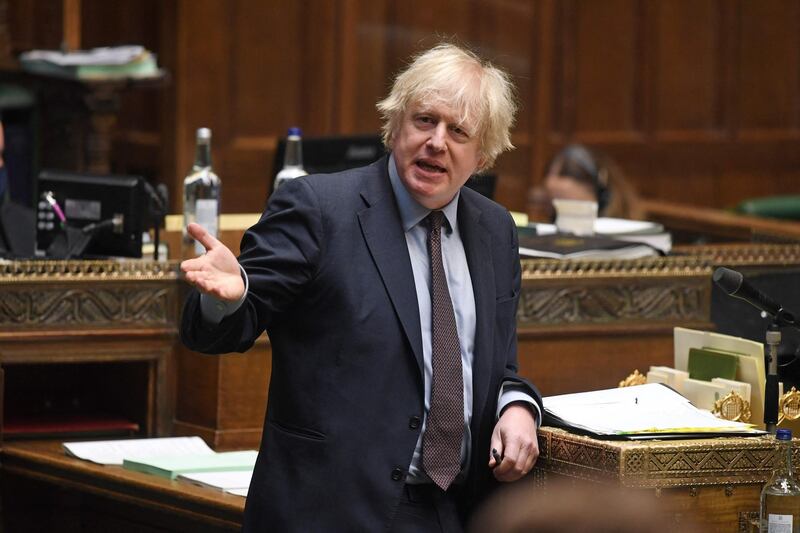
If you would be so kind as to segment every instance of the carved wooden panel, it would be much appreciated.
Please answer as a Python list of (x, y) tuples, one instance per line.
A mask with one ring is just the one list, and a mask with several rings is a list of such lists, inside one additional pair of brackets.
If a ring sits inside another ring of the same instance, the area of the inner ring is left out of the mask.
[(174, 305), (174, 290), (170, 288), (150, 287), (129, 288), (121, 287), (111, 287), (100, 289), (86, 286), (78, 288), (66, 286), (54, 286), (43, 289), (41, 287), (5, 288), (0, 303), (0, 328), (9, 327), (29, 327), (34, 328), (60, 326), (82, 326), (95, 328), (103, 325), (117, 327), (124, 325), (167, 325), (172, 318), (168, 312), (170, 305)]
[(56, 261), (10, 263), (0, 266), (0, 331), (15, 331), (19, 329), (56, 330), (76, 329), (87, 330), (128, 327), (140, 329), (150, 327), (175, 328), (178, 293), (176, 283), (178, 266), (164, 263), (57, 262)]
[(708, 284), (702, 282), (689, 285), (685, 280), (677, 280), (673, 283), (651, 286), (645, 283), (631, 283), (615, 286), (594, 287), (569, 284), (559, 287), (537, 288), (523, 288), (517, 317), (520, 327), (543, 327), (556, 324), (561, 325), (597, 323), (611, 323), (618, 325), (628, 322), (657, 322), (668, 323), (704, 320), (709, 310), (702, 305), (708, 294)]
[(523, 285), (517, 317), (520, 328), (527, 330), (542, 328), (613, 324), (622, 328), (631, 323), (657, 325), (701, 322), (707, 320), (710, 310), (710, 266), (694, 259), (665, 258), (625, 262), (527, 260), (523, 262)]

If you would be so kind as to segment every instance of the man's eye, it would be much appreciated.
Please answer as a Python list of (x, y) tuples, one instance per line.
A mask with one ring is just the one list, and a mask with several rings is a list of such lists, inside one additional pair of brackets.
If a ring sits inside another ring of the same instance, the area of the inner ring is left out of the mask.
[(469, 136), (468, 132), (460, 127), (456, 126), (452, 126), (451, 131), (456, 135), (462, 137), (468, 138)]

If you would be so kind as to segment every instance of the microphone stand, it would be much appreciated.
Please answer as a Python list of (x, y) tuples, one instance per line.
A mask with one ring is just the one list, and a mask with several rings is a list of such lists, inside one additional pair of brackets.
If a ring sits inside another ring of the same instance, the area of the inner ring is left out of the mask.
[(769, 433), (775, 434), (779, 417), (779, 387), (778, 364), (778, 349), (782, 339), (781, 328), (787, 326), (798, 328), (798, 325), (793, 315), (781, 307), (775, 315), (766, 333), (766, 343), (768, 347), (768, 352), (765, 356), (767, 364), (767, 370), (764, 405), (764, 422)]
[(767, 366), (767, 371), (764, 404), (764, 421), (768, 432), (774, 435), (776, 432), (778, 420), (779, 388), (778, 375), (778, 348), (781, 342), (781, 331), (778, 320), (778, 314), (775, 318), (766, 333), (766, 343), (768, 347), (768, 353), (766, 354)]

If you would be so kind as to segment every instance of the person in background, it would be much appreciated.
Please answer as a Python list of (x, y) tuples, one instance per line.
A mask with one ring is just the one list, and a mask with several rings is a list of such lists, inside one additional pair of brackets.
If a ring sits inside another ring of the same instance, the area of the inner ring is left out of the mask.
[(418, 56), (395, 80), (389, 95), (376, 105), (384, 118), (384, 142), (391, 153), (369, 166), (334, 174), (297, 177), (275, 190), (260, 221), (244, 234), (239, 258), (196, 223), (186, 230), (207, 249), (203, 256), (182, 262), (185, 279), (197, 288), (187, 298), (181, 325), (182, 341), (193, 350), (209, 353), (244, 352), (266, 329), (272, 346), (272, 365), (267, 410), (261, 445), (245, 507), (244, 531), (321, 531), (460, 532), (470, 512), (498, 482), (518, 481), (532, 469), (538, 456), (537, 426), (541, 421), (541, 398), (535, 387), (517, 374), (516, 317), (521, 281), (516, 229), (508, 210), (463, 186), (473, 173), (491, 167), (499, 153), (511, 148), (510, 131), (516, 108), (509, 76), (472, 53), (451, 44), (442, 44)]
[(598, 216), (635, 219), (641, 218), (642, 214), (638, 206), (638, 196), (632, 186), (627, 182), (618, 166), (608, 157), (598, 155), (581, 144), (570, 144), (559, 151), (548, 165), (543, 185), (531, 189), (528, 201), (528, 209), (531, 219), (542, 222), (553, 222), (556, 215), (552, 199), (567, 199), (593, 201), (598, 202)]
[(683, 533), (699, 533), (701, 529), (693, 523), (688, 513), (673, 516), (665, 509), (662, 501), (651, 492), (641, 489), (626, 489), (609, 484), (603, 484), (548, 475), (546, 483), (538, 483), (528, 480), (500, 489), (474, 514), (468, 529), (469, 533), (665, 533), (679, 531)]

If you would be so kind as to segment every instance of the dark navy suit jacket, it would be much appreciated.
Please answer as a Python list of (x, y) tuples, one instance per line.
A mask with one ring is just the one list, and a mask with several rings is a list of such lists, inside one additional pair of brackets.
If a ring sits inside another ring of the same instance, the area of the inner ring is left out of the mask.
[[(407, 246), (384, 157), (372, 165), (336, 174), (309, 176), (292, 180), (274, 193), (263, 216), (243, 237), (239, 261), (247, 273), (250, 285), (245, 304), (216, 327), (207, 328), (201, 319), (198, 293), (193, 291), (185, 305), (181, 334), (186, 346), (206, 354), (248, 350), (263, 330), (268, 332), (273, 352), (271, 380), (260, 452), (246, 504), (244, 531), (379, 531), (389, 526), (401, 497), (404, 475), (411, 461), (420, 430), (417, 418), (423, 416), (422, 340), (414, 282)], [(467, 479), (459, 491), (464, 513), (484, 496), (492, 480), (487, 464), (499, 389), (503, 380), (521, 383), (541, 406), (541, 398), (534, 387), (516, 375), (516, 310), (521, 285), (516, 231), (508, 211), (466, 187), (461, 189), (458, 220), (473, 284), (477, 317), (474, 353), (471, 459)]]

